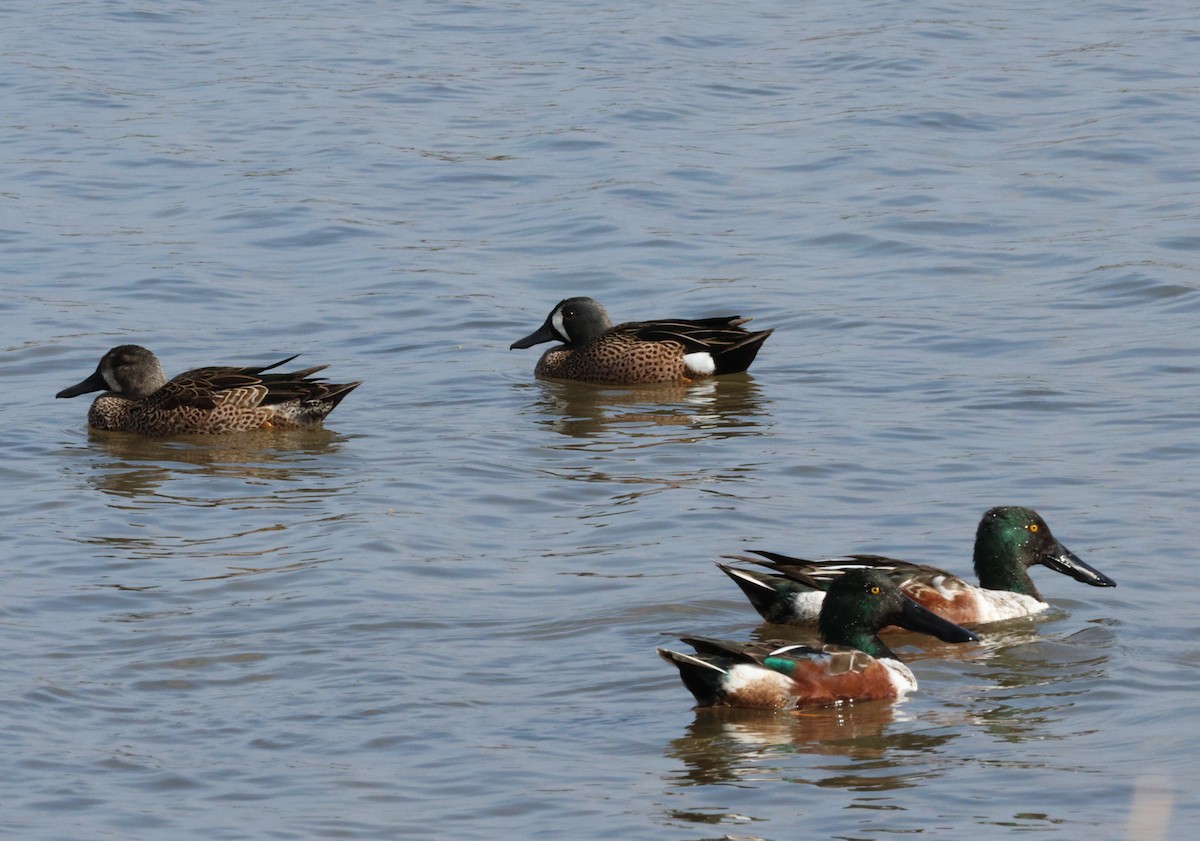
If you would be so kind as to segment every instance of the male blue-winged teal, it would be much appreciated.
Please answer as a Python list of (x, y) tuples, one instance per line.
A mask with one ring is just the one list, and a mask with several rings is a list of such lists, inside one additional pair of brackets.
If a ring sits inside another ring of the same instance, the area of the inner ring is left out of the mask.
[(692, 320), (665, 320), (625, 323), (613, 327), (603, 307), (591, 298), (575, 297), (560, 301), (537, 331), (511, 345), (510, 349), (526, 348), (547, 341), (562, 342), (544, 353), (535, 367), (535, 376), (616, 385), (692, 380), (698, 378), (745, 371), (753, 361), (763, 343), (773, 331), (749, 332), (740, 326), (750, 320), (734, 316)]
[(270, 365), (251, 367), (211, 367), (194, 369), (167, 381), (156, 355), (137, 345), (121, 345), (110, 350), (102, 358), (95, 372), (77, 385), (62, 390), (55, 396), (61, 399), (103, 390), (90, 407), (87, 421), (93, 429), (136, 433), (148, 436), (237, 433), (255, 429), (282, 429), (315, 428), (359, 382), (335, 384), (311, 376), (328, 366), (321, 365), (290, 373), (264, 374), (292, 360), (295, 356)]
[(825, 587), (849, 570), (870, 569), (883, 573), (911, 598), (953, 622), (970, 625), (1004, 620), (1036, 614), (1048, 608), (1027, 572), (1032, 565), (1040, 564), (1096, 587), (1116, 587), (1113, 580), (1085, 563), (1055, 538), (1043, 519), (1033, 509), (1004, 505), (987, 510), (980, 521), (975, 539), (974, 568), (980, 583), (978, 587), (937, 568), (874, 555), (854, 555), (838, 558), (807, 560), (765, 551), (753, 551), (767, 561), (740, 556), (736, 559), (763, 565), (780, 574), (770, 574), (718, 564), (740, 587), (764, 619), (771, 623), (809, 625), (817, 623)]
[(816, 647), (778, 642), (758, 643), (736, 643), (699, 637), (682, 638), (698, 652), (692, 655), (659, 648), (660, 656), (677, 666), (683, 681), (701, 707), (720, 706), (781, 710), (872, 700), (899, 698), (918, 687), (914, 675), (878, 637), (879, 629), (892, 624), (933, 635), (947, 642), (975, 641), (977, 636), (910, 600), (887, 576), (877, 571), (862, 569), (847, 572), (830, 585), (820, 612), (819, 629), (825, 645)]

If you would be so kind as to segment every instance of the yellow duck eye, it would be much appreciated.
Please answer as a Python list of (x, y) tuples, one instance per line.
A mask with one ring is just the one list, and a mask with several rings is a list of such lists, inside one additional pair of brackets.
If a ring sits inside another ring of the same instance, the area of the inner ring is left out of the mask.
[(878, 595), (880, 592), (880, 587), (876, 585), (870, 587), (869, 592), (873, 595)]
[(1036, 533), (1040, 530), (1038, 524), (1034, 523), (1028, 526), (1028, 530), (1032, 533)]

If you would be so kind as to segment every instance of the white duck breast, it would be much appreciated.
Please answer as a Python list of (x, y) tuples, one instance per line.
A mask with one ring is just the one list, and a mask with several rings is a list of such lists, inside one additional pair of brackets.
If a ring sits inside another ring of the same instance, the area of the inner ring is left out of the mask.
[(977, 622), (984, 623), (994, 622), (1029, 616), (1046, 610), (1050, 605), (1031, 596), (1014, 592), (973, 588), (979, 615)]
[(907, 693), (917, 689), (917, 682), (911, 670), (903, 663), (891, 658), (886, 657), (876, 660), (887, 669), (889, 678), (896, 690), (896, 698), (903, 698)]

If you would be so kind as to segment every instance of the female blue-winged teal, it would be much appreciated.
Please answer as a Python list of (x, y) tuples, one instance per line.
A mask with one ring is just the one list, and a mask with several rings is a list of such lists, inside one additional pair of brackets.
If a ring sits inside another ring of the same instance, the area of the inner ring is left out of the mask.
[(546, 351), (537, 364), (534, 376), (619, 385), (688, 380), (704, 377), (745, 371), (751, 364), (763, 343), (773, 331), (749, 332), (740, 326), (750, 320), (734, 316), (692, 320), (666, 320), (624, 323), (613, 327), (604, 308), (590, 297), (573, 297), (560, 302), (537, 331), (511, 345), (510, 349), (526, 348), (549, 340), (563, 343)]
[(883, 573), (911, 598), (940, 615), (960, 624), (979, 624), (1032, 615), (1048, 608), (1027, 572), (1032, 565), (1040, 564), (1096, 587), (1116, 587), (1112, 579), (1083, 562), (1052, 535), (1044, 520), (1033, 510), (1013, 505), (992, 508), (983, 515), (977, 530), (973, 562), (980, 586), (973, 585), (938, 568), (872, 555), (852, 555), (839, 558), (807, 560), (765, 551), (754, 551), (766, 561), (740, 556), (736, 559), (763, 565), (780, 574), (769, 574), (718, 564), (735, 581), (768, 623), (811, 625), (817, 623), (825, 588), (848, 570), (869, 569)]
[(698, 652), (692, 655), (659, 648), (660, 655), (678, 667), (682, 679), (701, 707), (720, 706), (781, 710), (901, 697), (918, 686), (913, 674), (877, 636), (880, 629), (891, 624), (930, 634), (948, 642), (976, 641), (977, 636), (928, 610), (905, 596), (884, 573), (862, 569), (848, 572), (830, 585), (820, 612), (819, 627), (825, 646), (814, 647), (779, 642), (757, 643), (736, 643), (699, 637), (682, 638)]
[(290, 373), (264, 374), (296, 357), (259, 367), (210, 367), (191, 370), (167, 381), (155, 354), (137, 345), (121, 345), (110, 350), (102, 358), (95, 372), (77, 385), (61, 390), (56, 396), (61, 399), (101, 390), (106, 392), (94, 400), (88, 414), (88, 425), (99, 430), (129, 432), (150, 436), (181, 434), (222, 434), (272, 428), (315, 428), (359, 382), (335, 384), (311, 376), (328, 366), (321, 365)]

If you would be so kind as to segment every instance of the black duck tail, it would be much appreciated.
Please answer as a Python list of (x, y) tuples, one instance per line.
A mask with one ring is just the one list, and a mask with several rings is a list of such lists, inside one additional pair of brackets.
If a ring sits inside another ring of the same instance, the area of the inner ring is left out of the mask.
[(747, 370), (756, 357), (763, 344), (772, 333), (773, 329), (749, 333), (744, 340), (715, 352), (713, 357), (716, 368), (713, 374), (717, 375), (743, 372)]

